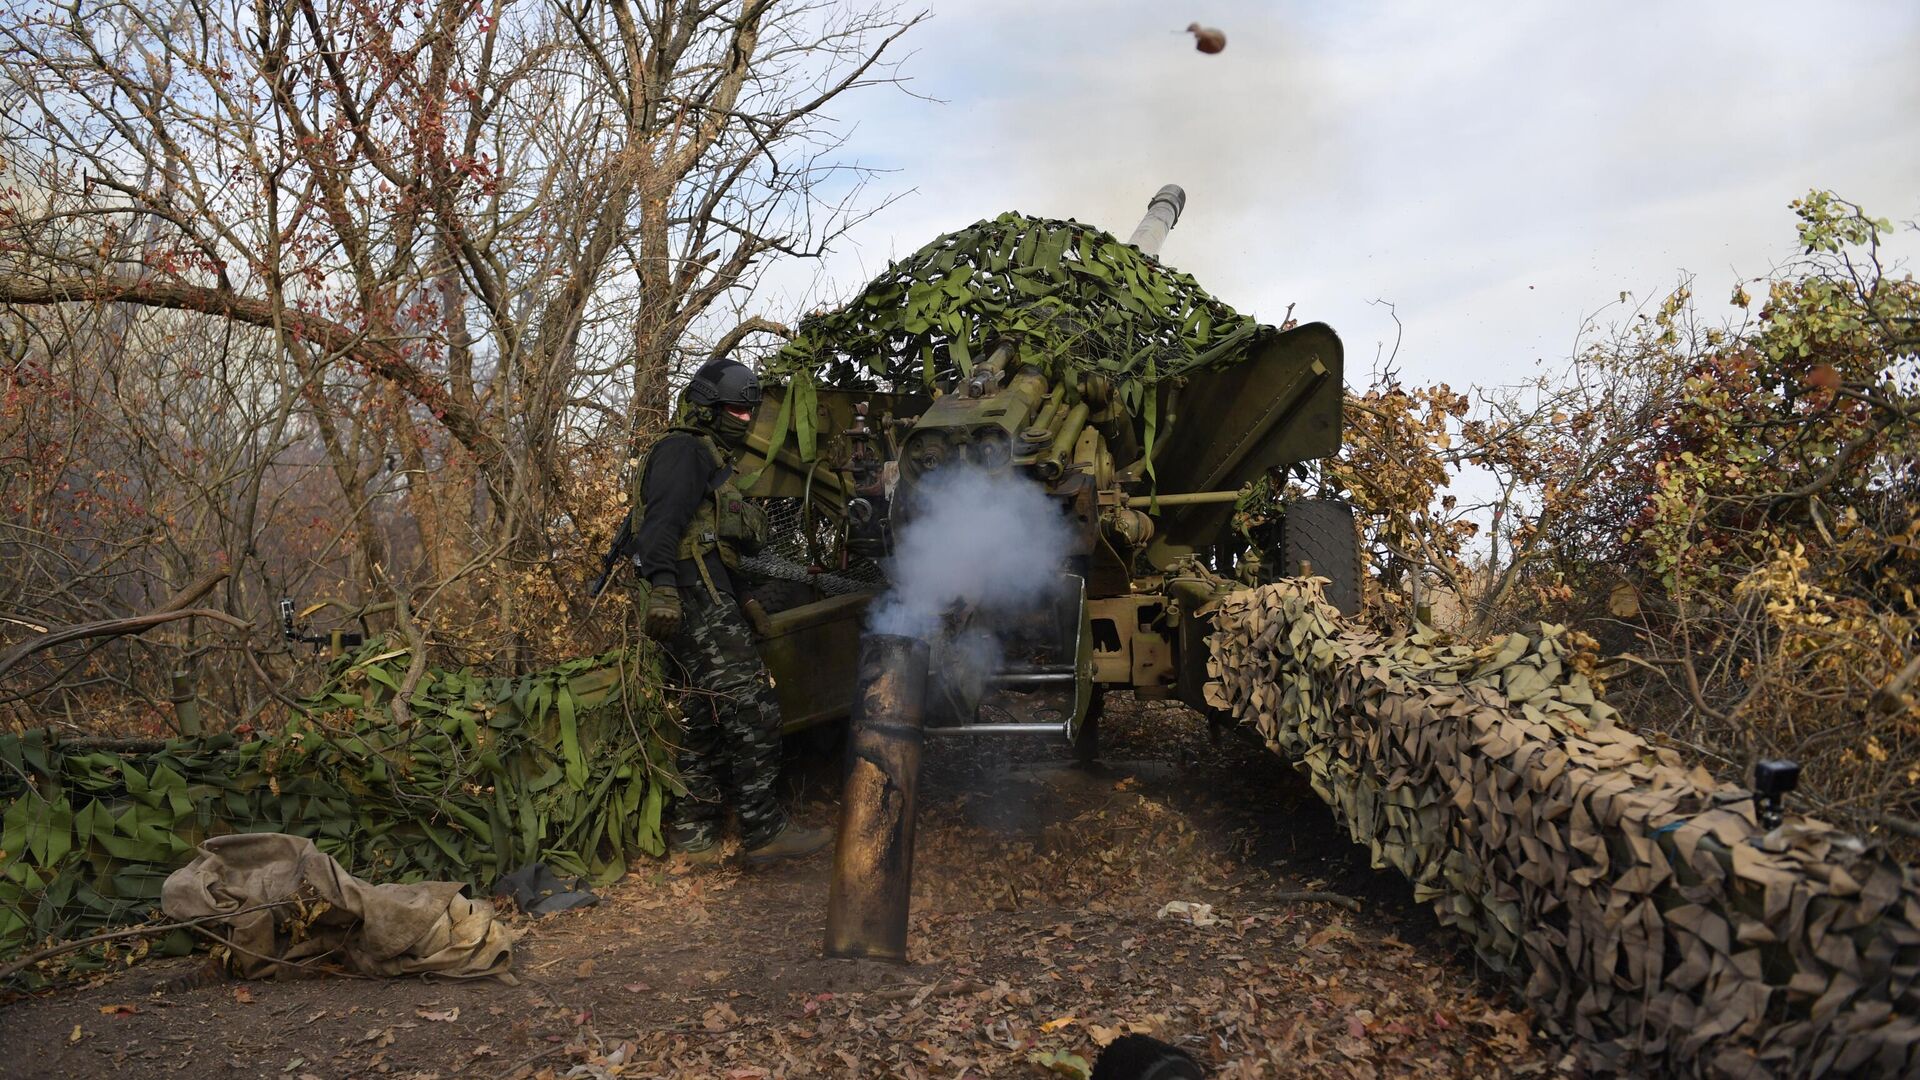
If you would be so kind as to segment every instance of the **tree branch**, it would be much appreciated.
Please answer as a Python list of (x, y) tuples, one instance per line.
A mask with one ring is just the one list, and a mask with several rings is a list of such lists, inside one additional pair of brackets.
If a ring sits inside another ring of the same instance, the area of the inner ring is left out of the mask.
[[(0, 274), (0, 304), (41, 305), (92, 301), (125, 303), (206, 314), (268, 329), (275, 327), (276, 306), (266, 301), (221, 290), (172, 281), (115, 279), (109, 276), (34, 279), (12, 274)], [(411, 363), (398, 349), (330, 319), (294, 308), (280, 308), (277, 314), (292, 337), (316, 343), (326, 351), (353, 357), (380, 375), (393, 381), (416, 401), (432, 410), (455, 440), (486, 463), (499, 457), (491, 439), (482, 431), (472, 415), (449, 398), (440, 382)]]
[(137, 634), (157, 626), (184, 618), (206, 617), (243, 629), (252, 629), (253, 623), (213, 608), (186, 608), (178, 610), (153, 612), (143, 615), (65, 627), (24, 643), (0, 656), (0, 678), (29, 655), (67, 642), (89, 638)]
[(793, 332), (786, 325), (772, 321), (762, 317), (756, 316), (745, 320), (728, 331), (713, 348), (710, 360), (717, 360), (725, 358), (747, 337), (754, 333), (762, 332), (771, 333), (786, 338), (791, 338)]
[(73, 640), (138, 633), (164, 623), (187, 617), (208, 617), (249, 629), (252, 624), (224, 612), (206, 608), (189, 607), (229, 576), (229, 570), (219, 569), (202, 576), (153, 611), (143, 615), (75, 625), (49, 630), (0, 654), (0, 677), (33, 653)]

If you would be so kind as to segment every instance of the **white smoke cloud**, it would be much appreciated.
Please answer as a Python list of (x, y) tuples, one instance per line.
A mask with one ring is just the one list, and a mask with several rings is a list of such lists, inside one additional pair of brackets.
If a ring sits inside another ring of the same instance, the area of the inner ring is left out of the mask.
[(931, 683), (936, 689), (935, 712), (948, 708), (961, 714), (951, 719), (969, 720), (987, 693), (990, 679), (1007, 665), (1007, 654), (1001, 638), (990, 630), (979, 626), (969, 626), (950, 635), (937, 638), (931, 643), (930, 664), (934, 665)]
[(944, 617), (961, 604), (971, 608), (973, 631), (964, 641), (964, 652), (977, 655), (990, 647), (982, 634), (997, 621), (1029, 611), (1048, 596), (1057, 582), (1071, 536), (1060, 506), (1034, 481), (1010, 474), (993, 474), (962, 468), (939, 469), (917, 485), (912, 513), (898, 534), (888, 572), (892, 588), (877, 601), (868, 625), (871, 632), (915, 637), (940, 644)]

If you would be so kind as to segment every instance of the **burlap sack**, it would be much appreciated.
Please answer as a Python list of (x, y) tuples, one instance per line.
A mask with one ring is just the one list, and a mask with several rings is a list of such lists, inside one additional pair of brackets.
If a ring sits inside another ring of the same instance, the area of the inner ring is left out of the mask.
[[(460, 883), (370, 884), (348, 874), (333, 858), (320, 852), (309, 839), (274, 832), (220, 836), (203, 842), (195, 859), (169, 876), (163, 885), (161, 907), (170, 918), (182, 920), (239, 912), (207, 925), (231, 944), (231, 970), (245, 977), (285, 976), (298, 967), (312, 970), (338, 965), (363, 974), (385, 976), (428, 973), (457, 978), (510, 975), (513, 934), (495, 920), (492, 904), (464, 897)], [(245, 910), (278, 903), (264, 910)]]

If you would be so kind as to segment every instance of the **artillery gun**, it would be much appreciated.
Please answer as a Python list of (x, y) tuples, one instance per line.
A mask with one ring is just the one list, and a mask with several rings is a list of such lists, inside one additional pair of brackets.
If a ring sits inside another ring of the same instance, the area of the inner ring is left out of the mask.
[[(889, 383), (847, 364), (820, 384), (772, 389), (756, 419), (741, 472), (759, 474), (747, 494), (763, 498), (784, 530), (771, 549), (743, 567), (773, 602), (775, 635), (763, 645), (790, 730), (845, 716), (860, 690), (859, 639), (869, 606), (882, 590), (895, 541), (943, 472), (959, 468), (1025, 479), (1056, 503), (1071, 536), (1056, 577), (1014, 626), (995, 627), (1005, 655), (977, 672), (936, 656), (926, 693), (925, 724), (928, 735), (1033, 734), (1065, 738), (1087, 757), (1095, 751), (1101, 690), (1130, 688), (1139, 698), (1174, 698), (1203, 709), (1208, 612), (1216, 598), (1232, 589), (1304, 570), (1329, 579), (1329, 599), (1351, 614), (1359, 604), (1359, 568), (1351, 510), (1330, 498), (1297, 499), (1256, 530), (1231, 529), (1236, 510), (1263, 480), (1339, 450), (1341, 435), (1343, 350), (1336, 334), (1320, 322), (1283, 330), (1251, 324), (1219, 360), (1127, 387), (1115, 358), (1037, 356), (1028, 337), (986, 327), (971, 341), (966, 327)], [(1153, 258), (1185, 207), (1185, 193), (1171, 184), (1154, 195), (1129, 244)], [(805, 411), (811, 415), (814, 445), (787, 438)], [(1068, 324), (1091, 315), (1055, 308), (1045, 316)], [(1056, 259), (1089, 249), (1069, 242), (1050, 253)]]

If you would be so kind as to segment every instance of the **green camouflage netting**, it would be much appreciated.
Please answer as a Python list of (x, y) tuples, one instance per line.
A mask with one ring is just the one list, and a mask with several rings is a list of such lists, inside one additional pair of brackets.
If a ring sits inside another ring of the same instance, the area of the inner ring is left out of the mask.
[(323, 689), (301, 702), (307, 714), (265, 739), (243, 740), (230, 735), (170, 740), (157, 749), (134, 754), (63, 741), (44, 729), (0, 739), (0, 963), (37, 944), (145, 919), (154, 911), (165, 876), (190, 860), (200, 839), (229, 832), (280, 832), (306, 837), (358, 875), (376, 881), (454, 880), (486, 888), (498, 874), (537, 858), (563, 874), (603, 881), (621, 876), (632, 856), (663, 853), (660, 814), (673, 783), (658, 676), (631, 653), (616, 651), (514, 679), (429, 670), (411, 700), (413, 727), (396, 726), (388, 709), (411, 655), (380, 641), (335, 664)]
[(1051, 372), (1073, 367), (1110, 379), (1117, 399), (1147, 424), (1149, 446), (1157, 423), (1154, 384), (1204, 367), (1237, 362), (1276, 330), (1234, 310), (1205, 292), (1192, 278), (1091, 225), (1007, 213), (939, 237), (888, 268), (842, 308), (803, 320), (796, 335), (767, 364), (765, 375), (788, 386), (772, 436), (774, 454), (794, 435), (803, 460), (813, 460), (816, 446), (815, 385), (918, 390), (971, 374), (974, 362), (998, 341), (1016, 344), (1020, 364), (1033, 364)]

